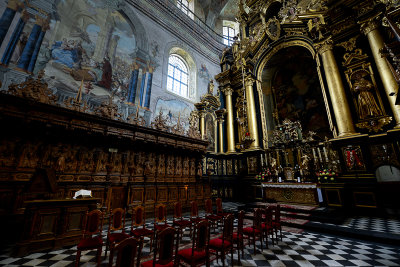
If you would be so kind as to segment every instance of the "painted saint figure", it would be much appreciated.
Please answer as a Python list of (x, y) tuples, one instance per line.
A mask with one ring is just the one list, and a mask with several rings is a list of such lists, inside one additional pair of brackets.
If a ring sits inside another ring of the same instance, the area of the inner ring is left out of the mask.
[(107, 55), (104, 59), (103, 63), (102, 72), (102, 80), (97, 84), (107, 89), (111, 89), (112, 79), (112, 67), (108, 57)]

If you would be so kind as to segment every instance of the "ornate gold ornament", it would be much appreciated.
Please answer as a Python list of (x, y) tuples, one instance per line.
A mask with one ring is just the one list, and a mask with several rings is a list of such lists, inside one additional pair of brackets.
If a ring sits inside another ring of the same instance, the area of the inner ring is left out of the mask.
[(356, 36), (351, 38), (347, 41), (342, 42), (336, 45), (336, 46), (340, 46), (344, 48), (345, 48), (345, 50), (350, 52), (354, 50), (356, 47), (356, 42), (359, 36), (359, 35)]
[(280, 36), (281, 29), (279, 20), (275, 17), (270, 19), (269, 19), (265, 26), (265, 30), (269, 38), (273, 40), (274, 41), (278, 40)]
[(191, 138), (201, 139), (201, 134), (199, 130), (199, 116), (197, 111), (192, 111), (190, 115), (189, 122), (189, 128), (187, 132), (187, 136)]
[(161, 108), (159, 113), (151, 124), (151, 127), (155, 129), (164, 131), (168, 131), (167, 123), (167, 119), (164, 115), (163, 117), (163, 112)]
[(324, 17), (321, 15), (319, 15), (309, 20), (307, 24), (308, 26), (308, 30), (310, 34), (312, 39), (314, 40), (319, 39), (317, 40), (321, 40), (324, 38), (323, 33), (324, 31), (325, 33), (325, 24)]
[(298, 2), (297, 0), (283, 0), (282, 6), (279, 12), (278, 13), (279, 18), (281, 19), (281, 23), (283, 24), (287, 22), (291, 22), (298, 19), (298, 16), (297, 16), (300, 11), (298, 7), (297, 8)]
[(329, 50), (332, 50), (333, 48), (333, 42), (331, 36), (329, 37), (323, 41), (315, 44), (314, 45), (319, 54), (322, 54)]
[(113, 102), (113, 95), (111, 95), (108, 100), (104, 101), (101, 105), (94, 110), (95, 114), (100, 115), (98, 116), (106, 117), (111, 119), (122, 120), (122, 113), (121, 115), (118, 111), (118, 105)]
[(42, 80), (44, 74), (44, 70), (39, 72), (39, 73), (36, 79), (34, 79), (31, 77), (24, 82), (20, 84), (11, 84), (8, 89), (5, 93), (20, 97), (32, 99), (38, 102), (55, 105), (57, 97), (54, 94), (52, 90), (48, 88), (48, 84)]
[(180, 118), (180, 114), (179, 112), (178, 119), (176, 125), (175, 125), (171, 128), (171, 132), (175, 134), (184, 135), (184, 131), (185, 132)]
[(127, 118), (127, 122), (128, 122), (135, 125), (141, 126), (145, 126), (146, 123), (144, 117), (139, 115), (139, 107), (137, 107), (137, 112), (135, 113), (131, 113)]
[(386, 9), (396, 8), (396, 7), (400, 6), (400, 0), (378, 0), (378, 2), (380, 2), (386, 5)]

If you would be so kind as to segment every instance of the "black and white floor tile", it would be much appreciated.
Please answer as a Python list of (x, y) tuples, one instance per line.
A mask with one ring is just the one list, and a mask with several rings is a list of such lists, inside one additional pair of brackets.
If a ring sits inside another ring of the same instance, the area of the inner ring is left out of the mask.
[[(243, 259), (241, 256), (241, 264), (237, 259), (237, 252), (234, 252), (234, 266), (400, 266), (400, 247), (380, 244), (308, 232), (297, 233), (287, 232), (283, 232), (283, 240), (272, 246), (271, 242), (268, 249), (261, 250), (260, 243), (257, 241), (257, 252), (254, 256), (252, 246), (246, 246)], [(0, 266), (14, 267), (19, 266), (53, 266), (57, 267), (74, 266), (76, 251), (76, 246), (49, 252), (36, 253), (20, 258), (14, 258), (9, 256), (9, 251), (5, 251), (0, 254)], [(96, 251), (87, 251), (82, 253), (81, 262), (81, 266), (96, 266), (95, 260), (96, 256)], [(189, 231), (185, 231), (181, 245), (187, 245), (191, 242)], [(143, 253), (143, 258), (149, 258), (149, 240), (146, 238)], [(222, 266), (221, 261), (217, 262), (213, 261), (211, 266)], [(102, 266), (107, 266), (108, 258), (103, 258)], [(230, 266), (230, 255), (226, 261), (226, 266)], [(152, 223), (147, 223), (150, 228)]]

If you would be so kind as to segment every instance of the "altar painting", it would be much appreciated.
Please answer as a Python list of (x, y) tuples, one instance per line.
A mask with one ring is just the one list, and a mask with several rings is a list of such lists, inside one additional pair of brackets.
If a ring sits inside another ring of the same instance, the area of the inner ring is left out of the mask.
[(323, 140), (325, 136), (332, 136), (330, 129), (320, 83), (315, 62), (310, 52), (303, 48), (299, 47), (290, 47), (281, 50), (271, 58), (270, 62), (267, 63), (266, 70), (272, 72), (270, 76), (271, 78), (270, 83), (276, 108), (278, 121), (281, 122), (286, 119), (293, 121), (300, 121), (304, 133), (311, 131), (316, 132), (318, 137)]

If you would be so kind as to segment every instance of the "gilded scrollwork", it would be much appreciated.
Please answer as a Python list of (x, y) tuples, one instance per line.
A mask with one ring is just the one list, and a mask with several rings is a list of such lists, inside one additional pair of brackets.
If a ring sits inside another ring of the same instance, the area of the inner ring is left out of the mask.
[(48, 88), (48, 84), (42, 80), (44, 75), (44, 71), (40, 71), (36, 80), (31, 77), (24, 82), (20, 84), (11, 84), (7, 92), (6, 93), (20, 97), (29, 98), (42, 103), (55, 105), (57, 98), (56, 96), (50, 88)]

